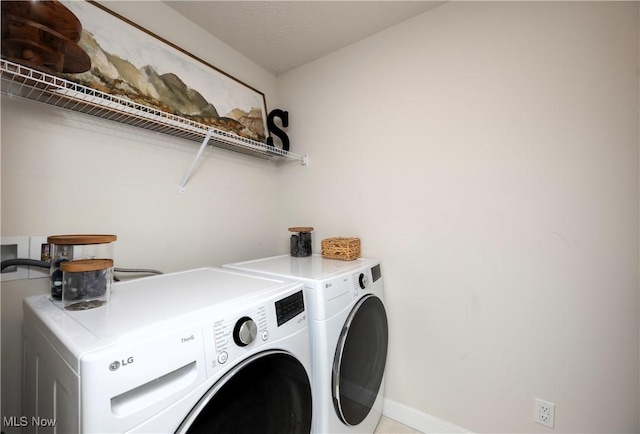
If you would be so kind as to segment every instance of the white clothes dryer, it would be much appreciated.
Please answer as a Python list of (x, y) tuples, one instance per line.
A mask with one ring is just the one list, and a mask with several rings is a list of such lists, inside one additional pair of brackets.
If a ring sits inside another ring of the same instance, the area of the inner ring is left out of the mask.
[(326, 259), (319, 255), (301, 258), (284, 255), (256, 260), (224, 265), (224, 267), (265, 276), (298, 279), (304, 283), (306, 300), (308, 304), (312, 365), (312, 382), (314, 393), (313, 415), (314, 419), (312, 431), (317, 434), (353, 433), (373, 433), (381, 416), (384, 390), (384, 375), (388, 344), (388, 324), (384, 305), (383, 282), (379, 261), (371, 259), (344, 261)]
[(74, 433), (144, 433), (309, 434), (312, 421), (312, 405), (308, 324), (302, 284), (279, 278), (251, 276), (230, 270), (202, 268), (114, 284), (110, 301), (106, 306), (84, 311), (68, 311), (45, 295), (25, 298), (25, 359), (24, 412), (28, 421), (46, 420), (55, 424), (55, 432)]

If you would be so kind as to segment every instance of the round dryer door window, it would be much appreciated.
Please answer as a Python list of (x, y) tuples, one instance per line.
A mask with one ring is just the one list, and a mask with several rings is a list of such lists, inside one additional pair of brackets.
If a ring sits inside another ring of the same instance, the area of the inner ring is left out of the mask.
[(357, 425), (365, 419), (375, 402), (383, 379), (387, 353), (388, 341), (387, 316), (382, 302), (377, 296), (369, 295), (361, 299), (353, 309), (346, 322), (339, 339), (334, 360), (332, 384), (334, 406), (337, 413), (342, 422), (352, 426)]
[(179, 429), (178, 433), (198, 434), (202, 433), (231, 434), (309, 434), (311, 427), (312, 403), (310, 383), (306, 371), (300, 362), (285, 352), (266, 352), (257, 355), (240, 364), (229, 372), (209, 390), (187, 417)]

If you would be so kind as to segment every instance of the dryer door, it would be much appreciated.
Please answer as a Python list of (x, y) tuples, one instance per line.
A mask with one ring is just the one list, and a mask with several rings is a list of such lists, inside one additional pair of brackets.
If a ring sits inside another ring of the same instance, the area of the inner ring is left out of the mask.
[(335, 410), (342, 422), (348, 425), (357, 425), (365, 419), (374, 404), (382, 382), (385, 367), (388, 343), (387, 317), (382, 301), (373, 294), (360, 299), (350, 314), (344, 326), (338, 342), (334, 359), (332, 381), (332, 391)]
[(228, 434), (309, 434), (311, 429), (312, 404), (310, 383), (306, 371), (300, 362), (288, 353), (276, 351), (269, 351), (254, 356), (239, 364), (215, 384), (200, 401), (183, 422), (177, 432), (193, 434), (205, 433)]

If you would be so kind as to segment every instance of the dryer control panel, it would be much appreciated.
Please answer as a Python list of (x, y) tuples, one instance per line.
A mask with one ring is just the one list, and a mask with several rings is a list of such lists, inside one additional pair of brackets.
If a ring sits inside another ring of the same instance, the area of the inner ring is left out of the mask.
[(324, 320), (330, 318), (349, 306), (353, 300), (367, 293), (381, 291), (382, 285), (380, 265), (376, 264), (371, 267), (365, 267), (358, 271), (350, 273), (331, 279), (318, 282), (313, 286), (307, 285), (306, 289), (311, 297), (319, 302), (312, 303), (310, 307), (314, 309), (313, 318), (317, 320)]

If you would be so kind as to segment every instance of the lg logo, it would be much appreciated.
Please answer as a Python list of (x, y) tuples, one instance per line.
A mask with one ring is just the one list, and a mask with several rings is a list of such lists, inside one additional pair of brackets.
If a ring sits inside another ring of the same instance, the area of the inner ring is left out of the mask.
[(130, 357), (125, 360), (119, 361), (117, 361), (117, 360), (110, 363), (109, 368), (110, 371), (117, 371), (121, 366), (125, 366), (133, 363), (134, 361), (133, 357)]

